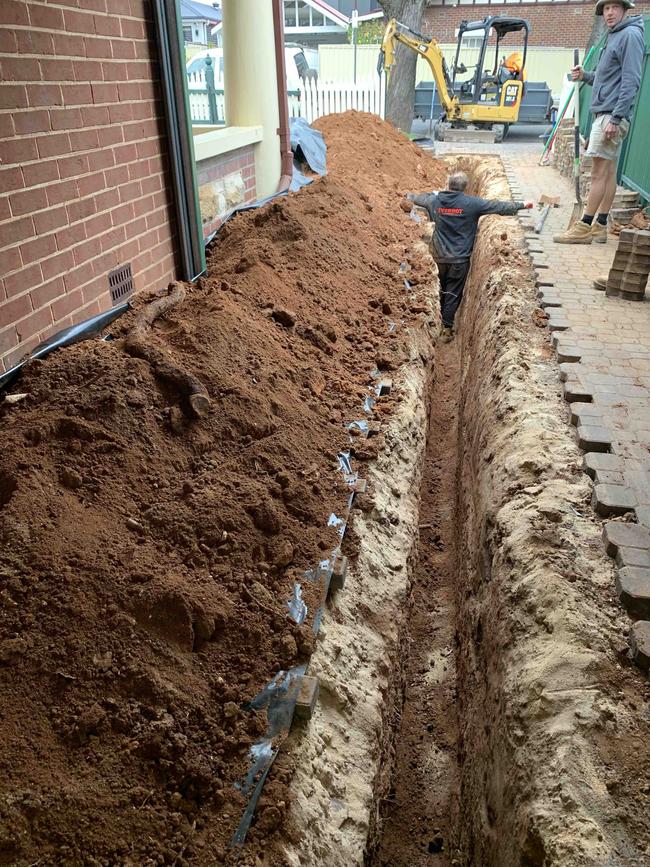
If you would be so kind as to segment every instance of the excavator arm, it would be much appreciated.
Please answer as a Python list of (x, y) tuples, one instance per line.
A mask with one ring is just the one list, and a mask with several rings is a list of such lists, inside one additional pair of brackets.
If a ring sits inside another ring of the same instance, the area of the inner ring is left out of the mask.
[(395, 52), (398, 43), (405, 45), (427, 61), (432, 72), (442, 108), (448, 116), (452, 113), (452, 109), (457, 105), (458, 100), (453, 94), (452, 84), (443, 54), (436, 40), (427, 38), (417, 33), (395, 19), (390, 19), (383, 36), (380, 52), (380, 63), (389, 73), (395, 62)]

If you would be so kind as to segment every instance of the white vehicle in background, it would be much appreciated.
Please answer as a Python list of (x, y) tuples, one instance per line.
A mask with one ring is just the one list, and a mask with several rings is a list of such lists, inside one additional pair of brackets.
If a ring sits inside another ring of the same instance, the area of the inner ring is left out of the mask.
[[(318, 53), (316, 49), (303, 47), (296, 43), (285, 43), (285, 62), (288, 86), (295, 85), (302, 79), (318, 79)], [(216, 83), (222, 82), (224, 77), (223, 54), (223, 48), (210, 48), (197, 53), (186, 63), (186, 70), (188, 74), (188, 85), (190, 89), (204, 89), (206, 61), (210, 57)]]

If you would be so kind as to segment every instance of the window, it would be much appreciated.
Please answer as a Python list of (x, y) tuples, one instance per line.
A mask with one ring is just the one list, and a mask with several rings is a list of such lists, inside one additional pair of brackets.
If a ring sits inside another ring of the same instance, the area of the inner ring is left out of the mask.
[(295, 27), (297, 24), (296, 3), (295, 0), (285, 0), (285, 27)]
[[(485, 35), (485, 30), (478, 30), (473, 32), (466, 32), (463, 36), (461, 50), (470, 49), (480, 49), (483, 43)], [(455, 37), (458, 38), (459, 34), (459, 31), (458, 27), (455, 31)]]
[(324, 14), (312, 10), (312, 18), (313, 26), (318, 27), (323, 27), (326, 23)]
[(188, 43), (192, 43), (192, 30), (191, 26), (184, 26), (183, 29), (184, 41)]
[(301, 2), (298, 5), (298, 25), (301, 27), (310, 27), (310, 15), (311, 7), (307, 3)]

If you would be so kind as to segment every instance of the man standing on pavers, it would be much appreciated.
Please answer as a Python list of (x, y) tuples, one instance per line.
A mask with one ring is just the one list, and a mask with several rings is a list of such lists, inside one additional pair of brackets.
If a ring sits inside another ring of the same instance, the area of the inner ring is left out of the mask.
[(597, 0), (596, 15), (603, 15), (608, 30), (605, 44), (594, 73), (586, 71), (580, 66), (574, 68), (571, 73), (574, 81), (583, 81), (593, 86), (592, 98), (590, 110), (594, 116), (587, 152), (592, 157), (591, 186), (581, 221), (574, 223), (564, 234), (553, 237), (556, 243), (573, 244), (607, 243), (607, 219), (616, 191), (617, 164), (623, 141), (629, 130), (631, 114), (640, 84), (645, 48), (644, 23), (641, 15), (626, 17), (627, 10), (634, 8), (633, 0)]
[(438, 267), (440, 286), (440, 302), (443, 326), (442, 339), (448, 342), (453, 336), (453, 325), (456, 312), (462, 300), (463, 292), (469, 269), (480, 217), (490, 214), (511, 216), (521, 209), (533, 208), (533, 201), (523, 202), (492, 200), (467, 195), (468, 175), (459, 171), (448, 177), (447, 190), (419, 195), (407, 194), (406, 200), (426, 209), (434, 225), (431, 243), (431, 252)]

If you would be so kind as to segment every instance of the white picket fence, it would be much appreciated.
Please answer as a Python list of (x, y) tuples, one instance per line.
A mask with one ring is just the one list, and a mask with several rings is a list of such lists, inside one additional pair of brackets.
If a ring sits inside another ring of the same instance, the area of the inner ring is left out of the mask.
[[(386, 76), (382, 74), (356, 82), (323, 82), (311, 80), (288, 81), (288, 92), (289, 112), (291, 117), (303, 117), (310, 123), (325, 115), (352, 110), (367, 112), (385, 117), (386, 86)], [(208, 94), (208, 85), (204, 72), (188, 74), (188, 84), (191, 120), (197, 123), (215, 122), (210, 113), (210, 98)], [(215, 88), (214, 97), (216, 105), (217, 123), (225, 123), (224, 79), (215, 75)]]
[(385, 119), (386, 83), (385, 75), (374, 77), (354, 83), (350, 82), (342, 82), (300, 81), (297, 88), (298, 96), (289, 95), (289, 110), (292, 117), (302, 116), (310, 123), (325, 115), (353, 110), (374, 113)]

